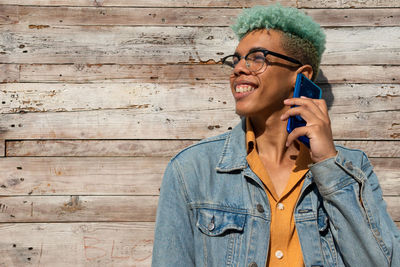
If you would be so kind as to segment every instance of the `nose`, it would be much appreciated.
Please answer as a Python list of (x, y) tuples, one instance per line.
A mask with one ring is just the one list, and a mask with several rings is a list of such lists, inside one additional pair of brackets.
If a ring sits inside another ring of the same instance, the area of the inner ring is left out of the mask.
[(233, 72), (234, 72), (235, 75), (246, 74), (250, 74), (250, 72), (247, 66), (247, 64), (244, 58), (241, 58), (234, 68)]

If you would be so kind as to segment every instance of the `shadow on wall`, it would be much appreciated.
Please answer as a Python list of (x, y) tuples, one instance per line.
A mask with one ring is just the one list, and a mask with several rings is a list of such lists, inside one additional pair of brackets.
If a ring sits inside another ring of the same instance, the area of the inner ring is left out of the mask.
[(321, 87), (322, 91), (322, 100), (323, 98), (326, 102), (328, 109), (329, 111), (334, 101), (334, 96), (332, 92), (332, 87), (327, 78), (324, 74), (322, 70), (320, 69), (317, 79), (318, 83), (316, 84)]

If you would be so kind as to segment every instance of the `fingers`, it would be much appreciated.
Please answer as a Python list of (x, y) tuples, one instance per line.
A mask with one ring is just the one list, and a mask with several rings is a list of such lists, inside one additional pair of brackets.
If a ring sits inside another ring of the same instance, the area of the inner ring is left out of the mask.
[(306, 136), (308, 130), (306, 126), (302, 127), (295, 128), (289, 135), (288, 135), (286, 143), (286, 147), (289, 147), (292, 143), (295, 140), (299, 137), (302, 136)]
[(285, 112), (281, 117), (282, 120), (286, 120), (290, 116), (300, 115), (308, 124), (313, 124), (317, 122), (316, 119), (321, 120), (326, 123), (330, 124), (329, 114), (328, 113), (328, 109), (325, 100), (321, 99), (314, 99), (303, 97), (301, 98), (296, 98), (286, 99), (284, 102), (285, 105), (289, 105), (291, 106), (295, 105), (298, 107), (294, 107)]

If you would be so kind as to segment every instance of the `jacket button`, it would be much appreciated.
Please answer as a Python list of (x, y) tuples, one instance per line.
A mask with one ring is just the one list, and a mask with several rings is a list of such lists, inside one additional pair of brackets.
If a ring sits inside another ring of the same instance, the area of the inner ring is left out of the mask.
[(249, 265), (249, 267), (257, 267), (258, 266), (257, 263), (253, 262), (252, 261)]
[(349, 170), (353, 170), (353, 166), (351, 161), (347, 162), (346, 161), (345, 165)]
[(264, 209), (262, 205), (261, 204), (257, 204), (257, 211), (261, 213), (265, 212), (264, 211)]
[(211, 221), (208, 225), (208, 229), (209, 231), (213, 231), (215, 228), (215, 224), (212, 222)]

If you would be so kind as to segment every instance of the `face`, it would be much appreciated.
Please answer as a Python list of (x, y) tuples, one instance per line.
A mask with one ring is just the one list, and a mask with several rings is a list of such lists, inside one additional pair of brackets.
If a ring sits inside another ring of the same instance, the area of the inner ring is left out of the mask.
[[(253, 116), (265, 116), (286, 108), (283, 103), (284, 99), (291, 97), (295, 82), (297, 69), (294, 64), (271, 55), (267, 55), (267, 61), (262, 69), (255, 73), (248, 70), (244, 59), (240, 60), (233, 70), (230, 79), (231, 90), (236, 102), (236, 113), (242, 116), (250, 117)], [(239, 42), (235, 52), (241, 56), (245, 56), (253, 48), (259, 47), (285, 55), (288, 54), (282, 49), (281, 40), (281, 34), (279, 31), (263, 29), (250, 32)]]

